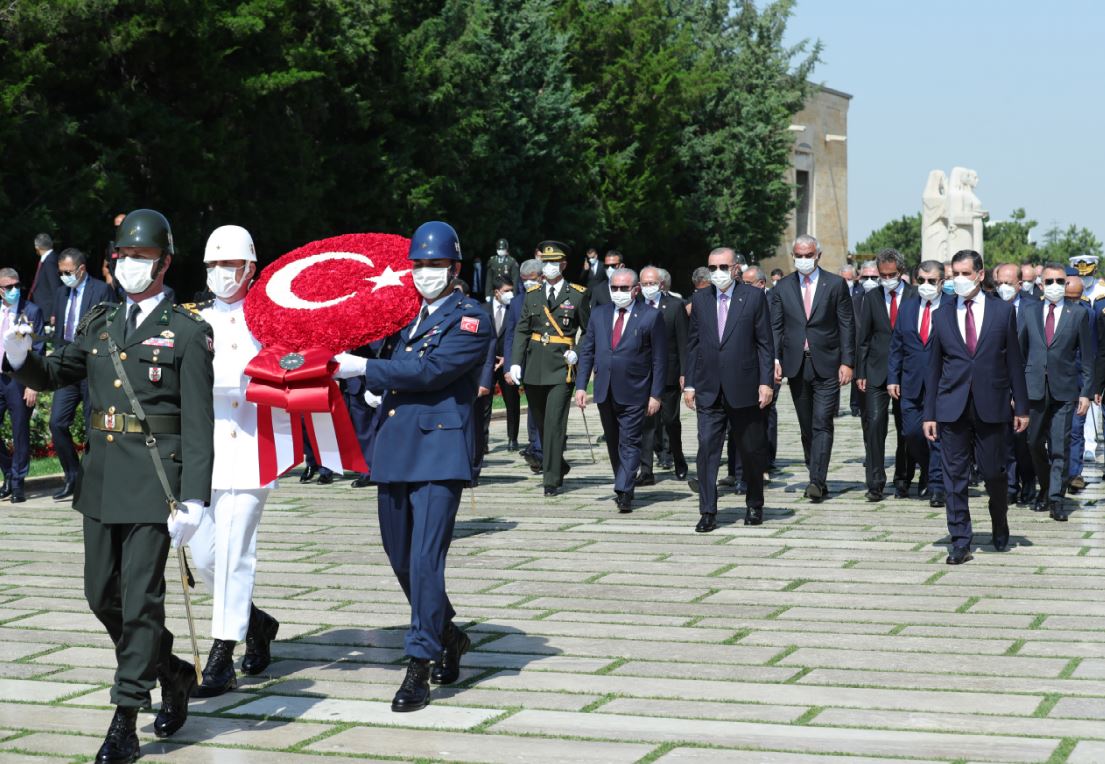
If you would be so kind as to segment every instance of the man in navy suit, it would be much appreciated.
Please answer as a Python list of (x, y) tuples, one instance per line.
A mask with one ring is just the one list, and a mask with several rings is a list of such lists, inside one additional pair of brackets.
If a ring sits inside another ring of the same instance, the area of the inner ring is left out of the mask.
[[(519, 269), (521, 288), (516, 299), (513, 299), (508, 309), (503, 339), (504, 364), (511, 356), (516, 327), (519, 320), (524, 302), (522, 295), (531, 288), (542, 283), (542, 264), (540, 260), (533, 258), (523, 262)], [(539, 433), (534, 420), (533, 409), (527, 406), (527, 427), (528, 445), (520, 453), (535, 474), (540, 474), (542, 470), (543, 452)], [(514, 380), (504, 367), (504, 381), (516, 388), (522, 380)], [(513, 450), (511, 446), (508, 441), (508, 450)]]
[(481, 425), (478, 429), (479, 441), (476, 456), (478, 463), (482, 466), (483, 457), (488, 445), (495, 386), (499, 386), (507, 414), (507, 424), (508, 451), (518, 450), (518, 435), (520, 415), (520, 397), (518, 388), (505, 382), (506, 372), (504, 350), (507, 330), (509, 326), (508, 314), (514, 302), (516, 284), (507, 276), (495, 276), (489, 301), (482, 304), (492, 323), (493, 336), (488, 349), (488, 355), (481, 374), (479, 394)]
[(941, 462), (940, 440), (928, 442), (922, 431), (925, 390), (925, 379), (929, 365), (933, 319), (943, 300), (952, 301), (942, 293), (943, 263), (931, 260), (920, 263), (917, 274), (917, 295), (903, 301), (890, 342), (886, 392), (893, 398), (900, 401), (902, 425), (901, 432), (912, 459), (923, 467), (927, 464), (927, 484), (929, 488), (929, 505), (935, 508), (945, 506), (945, 492)]
[(611, 465), (615, 474), (616, 505), (621, 513), (631, 512), (635, 481), (641, 458), (641, 438), (646, 417), (653, 417), (660, 409), (667, 371), (667, 345), (666, 328), (662, 315), (638, 300), (637, 274), (630, 269), (620, 266), (609, 278), (610, 302), (596, 306), (591, 313), (579, 354), (575, 399), (581, 410), (586, 406), (588, 380), (594, 370), (594, 400), (598, 407)]
[(40, 233), (35, 237), (34, 246), (38, 259), (34, 276), (25, 296), (37, 306), (43, 317), (44, 322), (49, 323), (54, 316), (53, 311), (56, 292), (61, 288), (61, 284), (58, 272), (59, 257), (54, 248), (52, 237), (45, 233)]
[(685, 374), (684, 398), (687, 406), (698, 411), (698, 432), (697, 479), (690, 481), (691, 488), (699, 494), (700, 519), (696, 527), (696, 532), (710, 532), (716, 528), (717, 498), (717, 477), (727, 424), (735, 433), (747, 487), (745, 524), (758, 525), (762, 522), (764, 468), (767, 462), (766, 410), (773, 398), (775, 352), (767, 299), (764, 291), (742, 283), (735, 253), (731, 248), (718, 248), (709, 254), (710, 287), (698, 290), (693, 295)]
[[(6, 448), (0, 448), (0, 469), (4, 476), (3, 486), (0, 490), (0, 499), (9, 497), (12, 504), (26, 501), (23, 484), (29, 469), (31, 452), (30, 435), (30, 418), (38, 393), (18, 382), (12, 374), (0, 373), (0, 422), (6, 412), (10, 414), (13, 444), (13, 453), (9, 454)], [(0, 336), (23, 318), (32, 326), (35, 335), (41, 336), (44, 323), (42, 311), (22, 293), (18, 272), (11, 268), (0, 268)], [(38, 354), (43, 352), (44, 342), (40, 340), (34, 343), (33, 348)], [(3, 352), (0, 350), (0, 367), (3, 362)]]
[[(88, 309), (102, 302), (117, 302), (115, 292), (104, 282), (88, 274), (87, 255), (78, 249), (68, 248), (61, 253), (58, 259), (58, 270), (62, 286), (55, 294), (52, 313), (55, 317), (54, 338), (55, 349), (60, 349), (72, 341), (78, 324)], [(74, 495), (79, 467), (79, 461), (70, 431), (78, 404), (83, 402), (86, 417), (90, 413), (87, 380), (83, 379), (77, 383), (59, 388), (54, 393), (50, 414), (49, 427), (55, 449), (65, 476), (64, 486), (52, 496), (56, 500), (62, 500)]]
[[(1007, 432), (1007, 451), (1006, 474), (1010, 502), (1016, 501), (1017, 505), (1031, 505), (1037, 498), (1037, 477), (1028, 445), (1028, 432), (1013, 433), (1011, 422)], [(995, 291), (998, 297), (1012, 306), (1017, 317), (1019, 332), (1023, 327), (1024, 307), (1042, 300), (1042, 291), (1038, 298), (1035, 293), (1021, 288), (1021, 269), (1014, 263), (1005, 263), (995, 267), (992, 272), (996, 287)], [(1034, 278), (1035, 268), (1030, 266)]]
[(1011, 306), (1002, 300), (988, 298), (980, 289), (984, 276), (982, 257), (976, 251), (961, 250), (951, 259), (956, 301), (936, 313), (931, 338), (930, 361), (925, 393), (924, 434), (931, 441), (940, 438), (947, 500), (946, 515), (953, 548), (945, 561), (955, 566), (971, 560), (972, 525), (968, 504), (968, 484), (970, 457), (973, 451), (989, 497), (989, 508), (992, 524), (992, 542), (996, 551), (1008, 549), (1009, 529), (1007, 521), (1008, 497), (1004, 472), (1006, 431), (1012, 399), (1014, 430), (1019, 433), (1027, 428), (1029, 405), (1023, 357), (1018, 337), (1016, 316)]

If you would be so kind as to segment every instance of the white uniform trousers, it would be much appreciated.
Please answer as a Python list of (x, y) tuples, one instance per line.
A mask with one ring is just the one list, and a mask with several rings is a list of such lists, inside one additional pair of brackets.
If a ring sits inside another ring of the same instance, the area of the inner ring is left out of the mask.
[(256, 538), (262, 511), (270, 489), (216, 489), (212, 491), (212, 501), (189, 545), (196, 571), (213, 595), (213, 605), (211, 638), (239, 642), (245, 639), (248, 629), (256, 569)]

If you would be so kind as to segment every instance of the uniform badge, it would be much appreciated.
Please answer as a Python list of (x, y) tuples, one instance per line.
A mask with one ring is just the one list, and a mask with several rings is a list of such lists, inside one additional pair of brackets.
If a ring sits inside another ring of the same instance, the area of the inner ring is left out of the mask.
[(476, 333), (478, 332), (480, 320), (475, 317), (462, 317), (460, 323), (460, 329), (465, 332)]
[(171, 339), (175, 337), (175, 333), (170, 330), (165, 330), (160, 333), (161, 338)]
[(566, 302), (558, 306), (558, 307), (564, 310), (574, 310), (575, 306), (570, 302)]
[(162, 380), (162, 368), (157, 366), (153, 366), (148, 369), (148, 377), (151, 382), (158, 383)]
[(213, 337), (209, 336), (205, 336), (206, 342), (207, 347), (208, 351), (213, 353), (214, 350)]
[(173, 348), (176, 340), (157, 337), (154, 338), (148, 338), (141, 343), (142, 345), (169, 348)]
[(115, 426), (115, 413), (104, 413), (104, 425), (105, 429), (110, 430), (114, 430)]

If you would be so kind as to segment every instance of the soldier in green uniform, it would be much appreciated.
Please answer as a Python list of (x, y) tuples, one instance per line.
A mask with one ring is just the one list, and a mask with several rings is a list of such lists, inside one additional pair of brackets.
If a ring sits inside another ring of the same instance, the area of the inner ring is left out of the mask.
[[(158, 737), (170, 736), (186, 722), (189, 696), (196, 685), (195, 667), (172, 654), (173, 636), (165, 627), (165, 567), (170, 545), (186, 543), (209, 502), (213, 460), (212, 331), (199, 317), (162, 296), (163, 281), (174, 251), (168, 220), (152, 209), (130, 212), (118, 230), (116, 280), (127, 293), (126, 306), (103, 303), (91, 308), (77, 327), (74, 341), (47, 358), (30, 352), (32, 338), (24, 325), (11, 328), (2, 337), (6, 363), (20, 382), (35, 390), (54, 389), (87, 379), (91, 404), (89, 442), (76, 483), (74, 506), (83, 516), (85, 595), (91, 609), (107, 629), (116, 649), (117, 669), (110, 697), (117, 710), (95, 761), (99, 764), (134, 761), (140, 755), (135, 720), (139, 709), (150, 705), (155, 679), (162, 685), (162, 705), (153, 725)], [(147, 417), (154, 443), (148, 443), (112, 358), (113, 348)], [(155, 448), (175, 498), (184, 501), (171, 521), (167, 499), (148, 449)]]
[[(568, 248), (560, 242), (546, 240), (538, 246), (545, 282), (528, 290), (516, 328), (512, 349), (511, 378), (523, 380), (529, 405), (532, 409), (544, 452), (542, 468), (545, 496), (556, 496), (570, 467), (563, 457), (576, 356), (577, 332), (582, 335), (588, 324), (590, 309), (590, 296), (586, 287), (566, 282), (563, 277)], [(520, 371), (524, 363), (524, 378)]]
[(509, 246), (506, 238), (499, 238), (496, 247), (496, 255), (490, 258), (488, 262), (488, 268), (484, 289), (486, 301), (490, 301), (494, 286), (494, 282), (500, 277), (508, 279), (512, 285), (517, 285), (519, 281), (519, 264), (509, 252)]

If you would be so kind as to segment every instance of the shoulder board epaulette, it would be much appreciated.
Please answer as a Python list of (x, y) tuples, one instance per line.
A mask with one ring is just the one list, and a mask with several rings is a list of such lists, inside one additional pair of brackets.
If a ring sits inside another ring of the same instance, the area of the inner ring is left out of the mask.
[(204, 320), (199, 313), (195, 303), (191, 303), (187, 304), (175, 305), (173, 307), (174, 312), (184, 315), (197, 322), (203, 322)]
[(79, 323), (75, 330), (76, 333), (80, 333), (94, 320), (98, 317), (104, 315), (114, 303), (102, 302), (95, 305), (87, 311)]
[(465, 301), (459, 304), (460, 308), (468, 310), (472, 309), (476, 309), (478, 307), (474, 303)]
[(578, 292), (583, 293), (587, 291), (586, 287), (573, 283), (569, 283), (570, 287)]
[(533, 292), (542, 288), (542, 284), (535, 284), (535, 285), (527, 289), (527, 293)]

